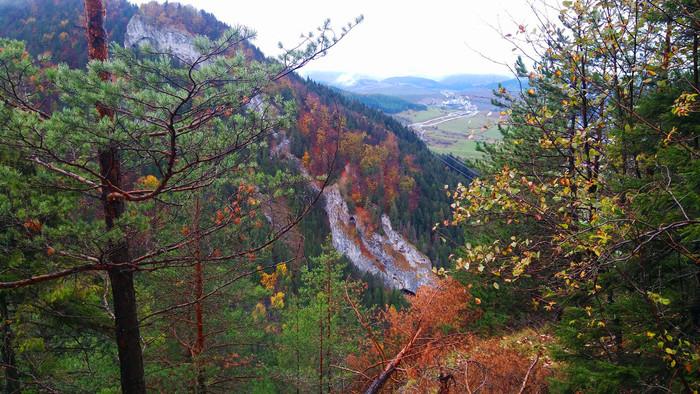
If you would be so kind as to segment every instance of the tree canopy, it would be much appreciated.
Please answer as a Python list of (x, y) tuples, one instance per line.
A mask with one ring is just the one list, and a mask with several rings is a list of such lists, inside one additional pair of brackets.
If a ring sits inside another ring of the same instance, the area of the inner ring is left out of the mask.
[[(256, 254), (274, 242), (300, 219), (291, 219), (274, 231), (254, 233), (261, 227), (260, 196), (275, 195), (267, 188), (280, 189), (289, 178), (281, 173), (269, 177), (256, 171), (256, 153), (272, 130), (289, 125), (294, 106), (264, 92), (278, 80), (334, 45), (340, 37), (332, 34), (326, 24), (318, 37), (306, 39), (306, 47), (286, 52), (278, 61), (256, 61), (246, 57), (240, 49), (254, 34), (243, 27), (225, 32), (218, 39), (196, 38), (194, 44), (200, 55), (190, 62), (146, 47), (137, 53), (112, 45), (108, 59), (104, 4), (100, 1), (85, 1), (85, 13), (90, 61), (86, 69), (74, 69), (64, 65), (43, 68), (44, 57), (32, 58), (21, 41), (1, 40), (0, 118), (3, 159), (3, 212), (9, 260), (3, 266), (2, 289), (19, 289), (49, 281), (71, 281), (77, 273), (108, 272), (113, 296), (109, 303), (105, 292), (105, 309), (114, 318), (123, 392), (145, 392), (139, 313), (134, 273), (199, 267), (202, 260), (214, 265), (226, 262), (230, 276), (207, 291), (199, 284), (197, 298), (189, 303), (199, 306), (205, 298), (240, 278), (260, 270), (250, 266)], [(28, 194), (39, 209), (19, 209), (17, 200)], [(184, 227), (194, 210), (196, 231)], [(212, 221), (199, 221), (204, 214), (213, 216)], [(94, 293), (94, 289), (82, 290), (84, 297)], [(87, 284), (100, 278), (90, 275)], [(237, 231), (224, 233), (234, 224)], [(17, 372), (10, 384), (16, 387)]]
[(624, 389), (635, 391), (669, 388), (690, 392), (698, 388), (697, 280), (700, 245), (698, 114), (695, 99), (698, 92), (698, 31), (700, 27), (696, 5), (681, 1), (590, 1), (565, 2), (558, 21), (547, 21), (535, 35), (521, 28), (512, 40), (535, 43), (540, 54), (529, 71), (522, 60), (514, 67), (519, 77), (527, 77), (529, 82), (520, 92), (498, 88), (495, 102), (510, 119), (502, 126), (503, 142), (484, 148), (489, 158), (481, 164), (482, 178), (453, 190), (453, 223), (466, 226), (468, 243), (460, 251), (457, 266), (475, 274), (486, 274), (482, 279), (494, 292), (505, 291), (523, 297), (512, 307), (544, 310), (556, 324), (561, 347), (556, 357), (565, 362), (566, 374), (557, 380), (558, 389), (605, 391)]

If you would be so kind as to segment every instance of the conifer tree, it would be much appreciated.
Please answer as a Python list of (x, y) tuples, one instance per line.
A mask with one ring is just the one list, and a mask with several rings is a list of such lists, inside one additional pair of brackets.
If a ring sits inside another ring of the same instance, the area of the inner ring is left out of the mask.
[(500, 89), (497, 93), (506, 105), (504, 113), (510, 116), (502, 145), (485, 149), (493, 160), (484, 166), (484, 177), (454, 191), (454, 222), (492, 234), (466, 244), (456, 263), (474, 274), (484, 273), (494, 292), (505, 286), (527, 290), (531, 308), (554, 310), (562, 348), (556, 355), (566, 362), (566, 375), (555, 384), (561, 390), (664, 390), (669, 387), (690, 392), (698, 388), (698, 333), (694, 311), (699, 282), (688, 280), (698, 275), (698, 158), (695, 96), (699, 93), (693, 79), (697, 71), (695, 42), (683, 36), (690, 26), (698, 25), (697, 11), (685, 2), (647, 1), (620, 2), (591, 0), (564, 3), (559, 23), (548, 23), (533, 37), (522, 25), (515, 35), (524, 35), (528, 42), (540, 44), (542, 58), (536, 58), (531, 72), (525, 72), (522, 62), (517, 67), (530, 83), (514, 94)]
[[(236, 184), (251, 174), (253, 155), (273, 129), (287, 124), (293, 106), (263, 93), (276, 81), (323, 53), (348, 31), (336, 36), (326, 23), (316, 38), (307, 37), (304, 49), (285, 52), (277, 61), (260, 62), (246, 58), (240, 50), (254, 34), (243, 27), (226, 32), (216, 41), (198, 37), (194, 43), (200, 55), (192, 61), (175, 58), (144, 47), (139, 55), (114, 45), (108, 60), (103, 1), (90, 0), (85, 5), (91, 62), (85, 71), (62, 67), (41, 69), (42, 58), (35, 60), (26, 53), (22, 43), (6, 40), (0, 41), (0, 101), (0, 144), (17, 152), (20, 160), (34, 167), (46, 184), (76, 198), (81, 207), (70, 213), (72, 223), (54, 227), (28, 212), (27, 232), (41, 234), (46, 256), (44, 263), (29, 267), (8, 264), (3, 267), (1, 289), (15, 289), (79, 275), (107, 272), (110, 277), (123, 392), (144, 392), (146, 388), (142, 361), (135, 273), (192, 264), (191, 255), (182, 252), (197, 240), (191, 233), (173, 237), (168, 228), (149, 224), (154, 207), (168, 207), (159, 213), (177, 214), (177, 207), (185, 206), (194, 196), (213, 185)], [(295, 222), (291, 221), (246, 250), (228, 250), (209, 259), (222, 263), (250, 254), (272, 243)], [(210, 237), (244, 215), (231, 211), (200, 231)], [(20, 181), (8, 184), (27, 191), (38, 186)], [(15, 174), (4, 170), (3, 175), (8, 180)], [(159, 218), (161, 224), (170, 220), (164, 215)]]

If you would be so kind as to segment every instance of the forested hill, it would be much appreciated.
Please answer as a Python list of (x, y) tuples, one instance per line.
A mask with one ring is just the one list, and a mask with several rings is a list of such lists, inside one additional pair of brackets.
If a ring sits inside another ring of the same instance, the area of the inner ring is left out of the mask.
[[(284, 135), (290, 140), (290, 151), (312, 175), (324, 175), (330, 157), (340, 148), (339, 160), (335, 161), (335, 175), (343, 174), (340, 192), (348, 204), (350, 213), (372, 229), (378, 229), (382, 214), (388, 214), (394, 227), (439, 267), (445, 266), (451, 249), (431, 234), (431, 226), (448, 218), (446, 214), (447, 199), (442, 191), (445, 184), (453, 185), (465, 180), (444, 166), (413, 133), (389, 117), (337, 92), (292, 74), (279, 84), (278, 88), (285, 98), (295, 101), (298, 107), (297, 123)], [(12, 3), (0, 3), (0, 36), (27, 41), (27, 51), (34, 55), (50, 53), (50, 64), (65, 63), (72, 67), (84, 67), (87, 57), (84, 26), (83, 3), (79, 0), (58, 1), (32, 0), (27, 7)], [(216, 38), (228, 27), (207, 12), (175, 3), (165, 4), (147, 3), (138, 8), (124, 0), (106, 1), (108, 35), (113, 42), (123, 46), (127, 22), (138, 12), (147, 23)], [(263, 59), (262, 52), (248, 43), (246, 54), (258, 59)], [(312, 231), (307, 235), (315, 245), (326, 236)], [(319, 227), (305, 220), (303, 226)], [(461, 236), (455, 231), (453, 235), (458, 240)]]
[[(28, 52), (34, 55), (47, 54), (51, 56), (51, 60), (55, 63), (63, 62), (72, 67), (83, 67), (88, 60), (87, 42), (85, 38), (85, 18), (83, 1), (77, 0), (28, 0), (26, 1), (8, 1), (0, 2), (0, 37), (6, 37), (26, 42)], [(108, 25), (107, 29), (110, 39), (115, 42), (123, 43), (127, 23), (139, 8), (125, 0), (107, 0), (106, 4)]]
[[(35, 0), (25, 4), (0, 2), (0, 65), (3, 69), (0, 115), (0, 291), (2, 390), (11, 392), (32, 387), (61, 392), (100, 390), (138, 392), (145, 388), (265, 392), (284, 390), (291, 380), (303, 392), (311, 390), (321, 367), (321, 385), (361, 386), (364, 382), (330, 369), (352, 353), (362, 354), (366, 337), (357, 314), (373, 318), (391, 305), (406, 305), (401, 290), (416, 291), (420, 285), (440, 280), (430, 270), (446, 266), (453, 247), (441, 241), (430, 228), (448, 218), (445, 187), (465, 180), (444, 166), (410, 130), (380, 112), (293, 74), (282, 74), (247, 41), (245, 30), (233, 35), (209, 13), (173, 3), (143, 5), (138, 9), (125, 1), (105, 1), (108, 41), (122, 46), (130, 23), (137, 19), (158, 31), (176, 30), (220, 40), (216, 61), (196, 65), (160, 55), (154, 47), (130, 51), (111, 46), (108, 61), (87, 66), (86, 21), (99, 20), (101, 2)], [(330, 182), (312, 209), (298, 221), (318, 193), (318, 186), (330, 175)], [(364, 262), (357, 271), (332, 246)], [(455, 286), (458, 296), (467, 297), (463, 288)], [(319, 344), (323, 358), (314, 360)], [(21, 86), (26, 96), (9, 87)], [(461, 240), (457, 230), (451, 240)]]
[(334, 87), (333, 89), (339, 92), (352, 100), (358, 101), (370, 107), (381, 110), (383, 113), (394, 114), (404, 111), (411, 110), (426, 110), (427, 106), (423, 104), (413, 102), (392, 96), (380, 94), (357, 94)]
[[(133, 6), (123, 1), (46, 1), (0, 2), (0, 65), (0, 391), (5, 392), (380, 392), (697, 392), (700, 388), (700, 72), (700, 10), (690, 0), (564, 1), (552, 20), (534, 5), (543, 26), (503, 36), (542, 55), (532, 66), (516, 61), (517, 85), (499, 84), (493, 104), (501, 108), (503, 140), (483, 147), (485, 159), (475, 163), (480, 176), (468, 183), (446, 168), (412, 132), (378, 111), (292, 73), (334, 45), (332, 29), (322, 27), (309, 47), (291, 53), (283, 65), (266, 58), (250, 43), (247, 29), (228, 30), (208, 13), (172, 3)], [(116, 45), (130, 37), (129, 43), (149, 42), (133, 50)], [(201, 34), (194, 51), (190, 31)], [(187, 51), (165, 53), (175, 43)]]
[[(87, 63), (88, 55), (85, 28), (84, 2), (79, 0), (29, 0), (25, 1), (8, 1), (0, 2), (0, 36), (27, 42), (27, 51), (35, 55), (49, 54), (53, 63), (65, 63), (72, 67), (82, 67)], [(141, 11), (152, 23), (167, 24), (181, 30), (188, 31), (215, 39), (227, 26), (216, 19), (214, 15), (190, 6), (183, 6), (179, 3), (163, 6), (155, 3), (141, 5)], [(112, 42), (123, 45), (127, 24), (140, 8), (126, 0), (105, 0), (108, 38)]]

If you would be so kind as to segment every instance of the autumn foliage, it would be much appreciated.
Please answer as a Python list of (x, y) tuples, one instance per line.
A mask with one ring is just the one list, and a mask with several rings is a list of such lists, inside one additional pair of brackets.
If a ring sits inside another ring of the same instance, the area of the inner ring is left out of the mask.
[[(397, 136), (391, 131), (369, 121), (360, 115), (332, 103), (325, 103), (316, 93), (307, 93), (300, 102), (300, 107), (296, 128), (300, 134), (305, 148), (300, 156), (306, 169), (313, 175), (325, 174), (337, 152), (343, 159), (335, 165), (345, 167), (350, 180), (346, 193), (359, 208), (369, 200), (387, 212), (402, 194), (408, 202), (409, 211), (416, 208), (418, 201), (418, 189), (413, 175), (421, 170), (415, 164), (415, 157), (399, 149)], [(290, 82), (289, 87), (297, 86)]]
[[(450, 390), (440, 392), (469, 392), (480, 388), (488, 392), (508, 392), (521, 387), (529, 370), (531, 370), (526, 386), (534, 390), (547, 385), (545, 379), (549, 374), (549, 369), (515, 350), (502, 344), (498, 338), (485, 339), (468, 332), (469, 325), (480, 318), (482, 312), (476, 305), (467, 288), (452, 278), (439, 280), (435, 287), (421, 287), (414, 296), (409, 297), (409, 307), (399, 311), (393, 308), (381, 313), (380, 319), (382, 330), (372, 338), (368, 338), (358, 352), (348, 357), (347, 364), (358, 376), (354, 390), (364, 391), (380, 374), (388, 363), (400, 357), (398, 367), (383, 387), (386, 392), (407, 388), (413, 392), (431, 392), (437, 389)], [(443, 380), (436, 378), (441, 374)]]

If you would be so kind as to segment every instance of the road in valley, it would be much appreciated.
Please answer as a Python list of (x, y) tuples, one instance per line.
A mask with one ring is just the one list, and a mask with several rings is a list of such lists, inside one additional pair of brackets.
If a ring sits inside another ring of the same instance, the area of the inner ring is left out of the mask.
[(442, 123), (457, 119), (471, 117), (475, 116), (479, 112), (476, 110), (472, 111), (464, 112), (451, 112), (445, 115), (435, 118), (434, 118), (421, 122), (410, 124), (410, 126), (419, 136), (422, 140), (426, 141), (428, 140), (425, 134), (425, 129), (436, 126)]

